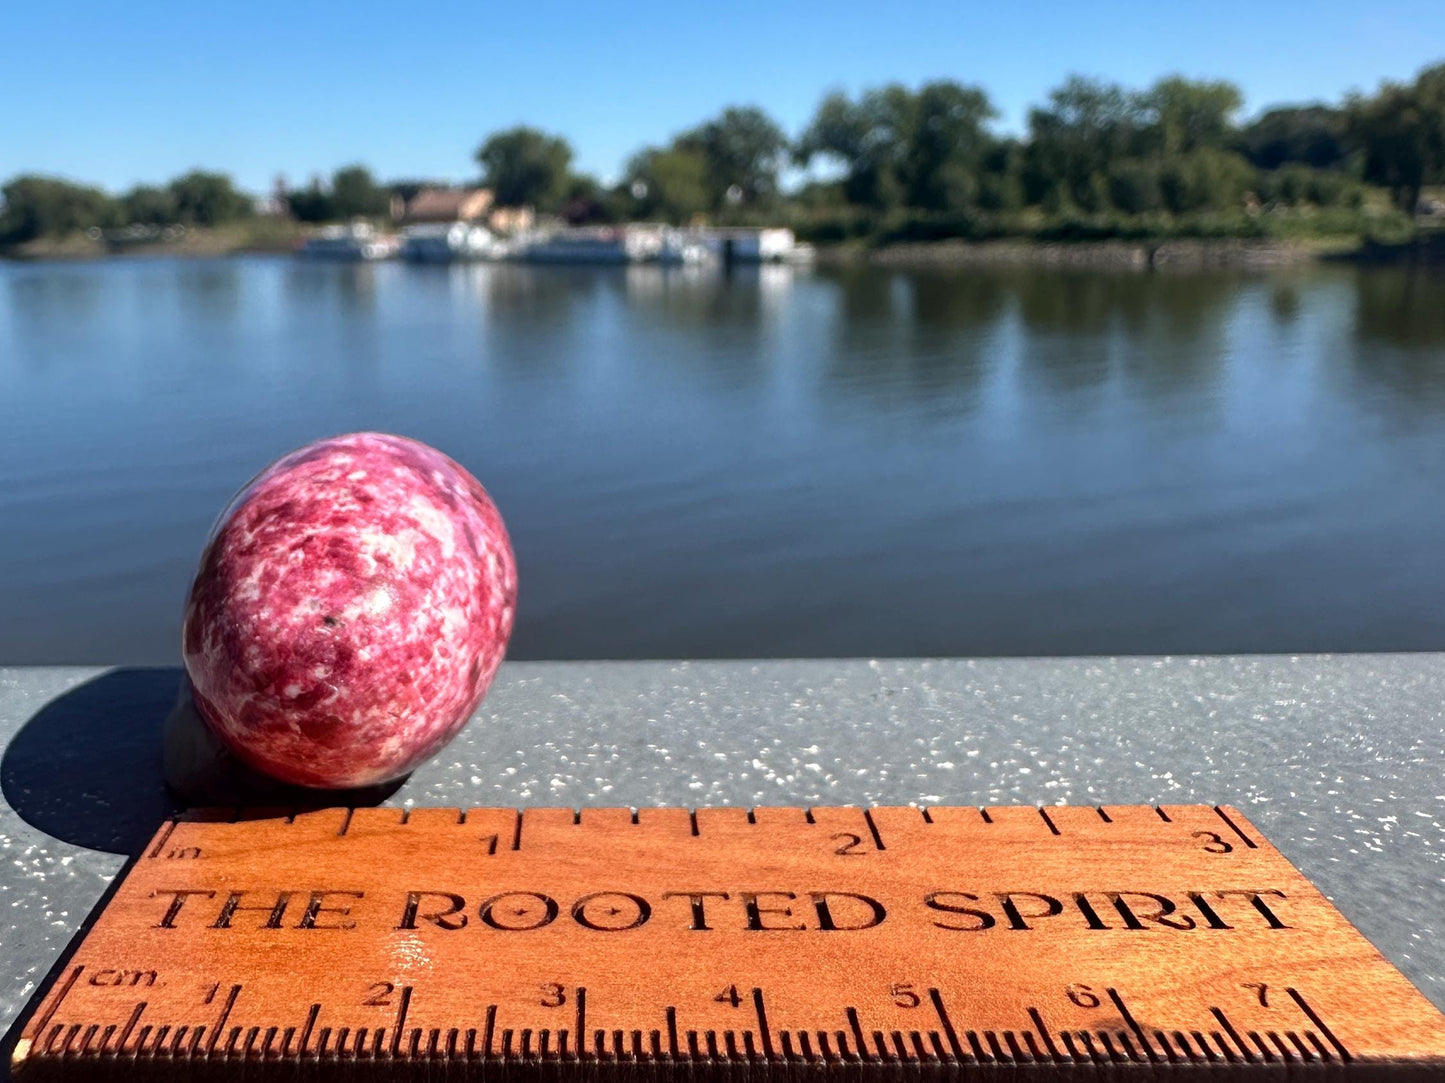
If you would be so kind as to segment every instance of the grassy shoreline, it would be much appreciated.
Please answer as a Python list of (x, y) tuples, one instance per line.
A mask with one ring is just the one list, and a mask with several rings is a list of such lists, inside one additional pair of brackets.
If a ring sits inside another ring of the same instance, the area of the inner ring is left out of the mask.
[(79, 232), (60, 237), (42, 237), (16, 245), (0, 248), (0, 258), (18, 261), (63, 260), (92, 260), (114, 258), (181, 257), (210, 257), (260, 253), (291, 253), (305, 235), (304, 228), (295, 223), (276, 219), (253, 219), (221, 226), (189, 228), (181, 237), (169, 240), (141, 241), (117, 244)]
[[(1030, 266), (1068, 268), (1134, 270), (1286, 267), (1328, 261), (1445, 263), (1445, 229), (1423, 230), (1406, 239), (1382, 241), (1365, 235), (1329, 234), (1286, 238), (1149, 236), (1094, 239), (1027, 236), (972, 239), (953, 237), (921, 240), (853, 239), (816, 244), (818, 263), (827, 266), (866, 264), (897, 267)], [(60, 238), (42, 238), (0, 251), (0, 258), (17, 261), (73, 260), (78, 261), (118, 258), (199, 258), (254, 254), (293, 253), (306, 231), (292, 222), (260, 220), (207, 229), (194, 228), (178, 239), (117, 245), (79, 233)]]

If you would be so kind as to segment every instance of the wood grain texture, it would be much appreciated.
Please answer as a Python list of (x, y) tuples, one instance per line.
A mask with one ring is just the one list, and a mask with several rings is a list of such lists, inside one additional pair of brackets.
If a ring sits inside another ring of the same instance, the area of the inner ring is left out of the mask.
[(197, 812), (162, 827), (25, 1024), (11, 1064), (18, 1079), (451, 1078), (553, 1081), (662, 1078), (737, 1080), (1088, 1079), (1445, 1079), (1445, 1020), (1235, 809), (1202, 806), (1033, 808), (483, 809), (332, 809), (295, 815), (263, 810)]

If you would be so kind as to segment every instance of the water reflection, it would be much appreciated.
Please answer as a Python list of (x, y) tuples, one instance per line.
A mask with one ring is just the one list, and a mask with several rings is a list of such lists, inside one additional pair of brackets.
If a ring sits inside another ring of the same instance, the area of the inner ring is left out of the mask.
[(1230, 359), (1229, 339), (1236, 323), (1236, 313), (1252, 287), (1247, 279), (1215, 274), (1171, 274), (1150, 276), (1146, 288), (1119, 298), (1122, 326), (1126, 332), (1120, 335), (1120, 370), (1132, 394), (1156, 400), (1173, 398), (1192, 411), (1212, 411), (1217, 404), (1215, 393)]
[(1445, 304), (1441, 301), (1445, 290), (1445, 269), (1424, 267), (1406, 268), (1372, 268), (1355, 273), (1357, 334), (1365, 341), (1379, 341), (1398, 346), (1427, 347), (1445, 345)]
[(23, 332), (48, 336), (87, 321), (98, 311), (106, 297), (108, 285), (103, 269), (95, 266), (42, 265), (13, 268), (8, 271), (8, 314), (14, 327)]
[(1274, 284), (1270, 291), (1270, 309), (1279, 325), (1288, 325), (1293, 323), (1299, 315), (1301, 302), (1297, 283), (1287, 281)]
[(243, 288), (248, 276), (243, 266), (228, 260), (196, 260), (194, 266), (178, 263), (169, 268), (160, 289), (173, 293), (178, 310), (189, 322), (204, 324), (212, 320), (231, 320), (243, 310)]
[(995, 340), (1007, 308), (1008, 289), (996, 279), (972, 274), (931, 270), (915, 272), (894, 271), (883, 275), (863, 269), (848, 269), (826, 280), (837, 296), (830, 351), (824, 369), (824, 390), (857, 406), (867, 406), (931, 421), (968, 416), (978, 409), (983, 391), (1001, 352)]
[(1416, 415), (1425, 410), (1434, 416), (1445, 410), (1445, 273), (1433, 268), (1372, 268), (1355, 273), (1355, 341), (1348, 355), (1357, 377), (1369, 390), (1386, 392), (1397, 401), (1393, 409)]
[(1445, 459), (1445, 276), (1420, 270), (1334, 267), (1265, 274), (1092, 274), (1038, 270), (756, 269), (368, 266), (240, 260), (0, 267), (0, 573), (0, 661), (165, 662), (174, 656), (176, 608), (201, 535), (225, 495), (275, 453), (327, 432), (380, 425), (432, 440), (479, 473), (500, 501), (517, 544), (525, 583), (514, 656), (1159, 651), (1445, 648), (1445, 512), (1434, 467)]
[(378, 276), (393, 274), (398, 268), (381, 267), (368, 263), (337, 263), (297, 259), (286, 263), (283, 294), (288, 298), (295, 313), (302, 315), (330, 310), (331, 314), (343, 317), (369, 316), (374, 313), (377, 301)]

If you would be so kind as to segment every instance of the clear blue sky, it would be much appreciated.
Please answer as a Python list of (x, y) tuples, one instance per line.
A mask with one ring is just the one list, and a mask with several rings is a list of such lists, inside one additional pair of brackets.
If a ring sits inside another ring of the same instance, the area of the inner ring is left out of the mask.
[(1270, 103), (1336, 97), (1350, 88), (1372, 89), (1383, 77), (1404, 78), (1445, 55), (1440, 0), (1237, 2), (961, 2), (658, 2), (400, 3), (261, 1), (245, 4), (128, 0), (124, 3), (14, 2), (0, 16), (0, 178), (31, 169), (89, 180), (116, 189), (199, 166), (231, 172), (244, 187), (262, 191), (279, 171), (294, 183), (358, 160), (384, 177), (435, 176), (463, 180), (475, 174), (470, 155), (487, 131), (525, 121), (558, 131), (574, 143), (579, 166), (611, 179), (629, 154), (734, 103), (759, 103), (791, 131), (801, 128), (825, 89), (949, 77), (984, 85), (1001, 110), (1001, 129), (1020, 131), (1028, 108), (1072, 70), (1140, 86), (1169, 71), (1228, 78), (1242, 86), (1250, 112)]

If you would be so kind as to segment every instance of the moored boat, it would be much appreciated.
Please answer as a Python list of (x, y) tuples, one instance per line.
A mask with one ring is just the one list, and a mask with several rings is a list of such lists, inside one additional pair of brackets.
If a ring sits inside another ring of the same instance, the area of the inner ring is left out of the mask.
[(401, 242), (393, 235), (379, 233), (367, 222), (354, 222), (349, 224), (324, 226), (306, 238), (298, 251), (303, 257), (344, 261), (373, 261), (391, 258), (397, 255)]

